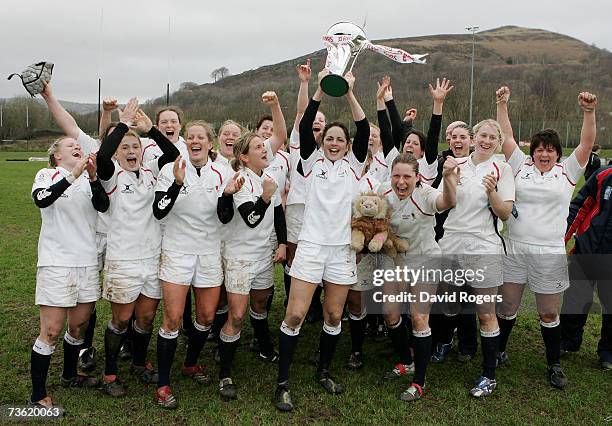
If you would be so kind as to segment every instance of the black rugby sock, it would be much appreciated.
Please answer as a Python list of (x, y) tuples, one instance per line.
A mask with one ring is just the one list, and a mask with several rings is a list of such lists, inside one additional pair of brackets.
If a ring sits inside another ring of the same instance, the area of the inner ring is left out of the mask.
[(410, 350), (408, 330), (404, 324), (404, 322), (401, 318), (400, 321), (394, 325), (387, 326), (390, 337), (395, 351), (399, 358), (399, 362), (406, 365), (410, 365), (413, 361), (412, 356)]
[(117, 375), (117, 359), (121, 346), (126, 338), (127, 332), (119, 333), (115, 330), (111, 328), (110, 322), (105, 331), (105, 335), (104, 339), (105, 345), (105, 368), (104, 375)]
[(366, 324), (367, 322), (365, 313), (356, 316), (349, 313), (349, 327), (351, 339), (351, 351), (354, 353), (363, 353), (363, 341), (364, 343)]
[(84, 350), (93, 346), (93, 338), (95, 330), (97, 317), (97, 312), (95, 308), (94, 309), (90, 316), (87, 328), (85, 332), (83, 347)]
[(516, 315), (512, 316), (506, 316), (498, 314), (497, 318), (499, 325), (500, 330), (499, 343), (499, 352), (503, 352), (506, 351), (507, 344), (512, 330), (514, 325), (516, 321)]
[(482, 375), (490, 379), (495, 379), (495, 374), (499, 344), (499, 327), (497, 330), (490, 332), (480, 331), (481, 335), (481, 347), (483, 358), (483, 364), (482, 362), (483, 371)]
[(219, 350), (220, 358), (220, 362), (219, 379), (231, 377), (231, 370), (235, 353), (238, 346), (240, 337), (240, 332), (236, 335), (227, 335), (220, 330)]
[(299, 332), (299, 327), (296, 329), (289, 328), (283, 320), (279, 334), (279, 358), (277, 382), (279, 384), (287, 382), (289, 378), (289, 371), (298, 342)]
[(202, 326), (198, 324), (194, 324), (189, 335), (188, 343), (184, 365), (190, 367), (196, 365), (201, 351), (204, 346), (206, 342), (212, 326)]
[(320, 337), (320, 354), (318, 371), (329, 371), (331, 364), (341, 332), (341, 325), (334, 327), (328, 325), (324, 322)]
[(541, 321), (540, 328), (546, 350), (546, 356), (548, 366), (555, 364), (560, 364), (561, 335), (561, 328), (558, 318), (555, 322), (549, 323), (545, 327)]
[(171, 368), (174, 358), (177, 345), (178, 332), (167, 332), (160, 328), (157, 338), (157, 356), (158, 378), (158, 388), (170, 385), (170, 374)]
[(413, 382), (418, 384), (419, 386), (423, 387), (425, 383), (426, 370), (431, 356), (432, 338), (431, 329), (414, 333), (414, 344), (415, 354), (414, 358), (415, 368), (415, 376), (414, 374)]

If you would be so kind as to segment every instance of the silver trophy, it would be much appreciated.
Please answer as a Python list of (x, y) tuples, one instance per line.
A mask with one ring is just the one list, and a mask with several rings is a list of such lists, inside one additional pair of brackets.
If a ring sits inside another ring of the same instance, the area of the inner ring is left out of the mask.
[(371, 43), (366, 37), (363, 29), (354, 23), (346, 22), (339, 22), (330, 27), (323, 39), (327, 52), (326, 68), (331, 72), (321, 80), (321, 88), (328, 95), (338, 97), (345, 95), (349, 89), (349, 84), (342, 76), (351, 71), (359, 54), (365, 49), (374, 51), (396, 62), (405, 64), (410, 63), (425, 64), (427, 54), (411, 54), (401, 49)]
[(324, 39), (327, 49), (327, 59), (326, 66), (331, 72), (321, 80), (321, 89), (327, 94), (334, 97), (339, 97), (345, 95), (349, 89), (349, 85), (343, 75), (351, 71), (358, 56), (366, 44), (367, 40), (363, 29), (354, 23), (346, 22), (339, 22), (329, 28)]

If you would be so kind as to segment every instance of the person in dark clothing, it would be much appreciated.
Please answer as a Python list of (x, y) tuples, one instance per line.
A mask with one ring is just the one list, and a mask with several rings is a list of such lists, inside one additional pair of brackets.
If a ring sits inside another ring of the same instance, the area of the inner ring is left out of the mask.
[(596, 170), (571, 203), (568, 218), (568, 230), (565, 238), (567, 242), (573, 235), (575, 244), (570, 257), (570, 287), (565, 293), (560, 317), (562, 337), (561, 344), (562, 352), (577, 352), (581, 346), (585, 324), (593, 301), (593, 292), (596, 285), (602, 309), (602, 318), (601, 337), (597, 348), (602, 369), (612, 370), (612, 272), (610, 265), (609, 256), (612, 252), (612, 165)]
[(585, 181), (589, 179), (592, 174), (601, 167), (601, 160), (599, 156), (600, 144), (594, 144), (592, 148), (586, 168), (584, 175)]

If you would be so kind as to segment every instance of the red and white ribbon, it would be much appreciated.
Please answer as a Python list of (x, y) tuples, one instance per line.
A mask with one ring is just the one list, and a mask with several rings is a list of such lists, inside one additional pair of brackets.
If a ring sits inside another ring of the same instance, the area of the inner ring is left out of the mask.
[[(411, 54), (401, 49), (371, 43), (368, 39), (361, 42), (363, 45), (362, 49), (368, 49), (383, 55), (399, 63), (414, 63), (425, 64), (427, 54)], [(327, 63), (330, 64), (330, 54), (333, 55), (338, 56), (338, 46), (347, 45), (358, 37), (358, 35), (326, 35), (322, 37), (328, 52), (328, 58)]]

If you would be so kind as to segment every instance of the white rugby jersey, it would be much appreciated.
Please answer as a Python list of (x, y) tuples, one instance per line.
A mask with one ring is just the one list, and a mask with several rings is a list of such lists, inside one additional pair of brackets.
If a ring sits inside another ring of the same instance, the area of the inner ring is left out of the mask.
[[(162, 149), (160, 149), (155, 141), (149, 138), (141, 138), (142, 154), (142, 163), (144, 164), (157, 159), (163, 155)], [(178, 141), (174, 145), (178, 150), (183, 159), (189, 158), (187, 147), (183, 137), (179, 136)]]
[[(431, 185), (435, 180), (438, 175), (438, 165), (437, 158), (432, 164), (428, 164), (426, 158), (425, 153), (421, 158), (417, 159), (419, 166), (419, 177), (421, 182)], [(400, 154), (396, 147), (393, 147), (389, 154), (387, 156), (384, 162), (388, 165), (387, 178), (391, 172), (390, 168), (395, 158)]]
[[(501, 242), (495, 232), (493, 217), (489, 209), (489, 201), (482, 180), (485, 175), (490, 174), (497, 176), (497, 191), (501, 199), (505, 201), (515, 201), (515, 187), (511, 167), (504, 161), (498, 160), (493, 156), (487, 161), (474, 165), (471, 153), (469, 157), (456, 159), (460, 169), (460, 179), (457, 186), (457, 202), (455, 207), (451, 209), (444, 224), (445, 238), (450, 234), (455, 232), (470, 233), (477, 237), (496, 244)], [(499, 220), (499, 229), (503, 223)], [(443, 184), (439, 187), (443, 188)]]
[(305, 210), (302, 230), (298, 239), (322, 245), (342, 245), (349, 244), (351, 240), (351, 231), (350, 226), (353, 200), (360, 190), (360, 176), (364, 166), (364, 162), (359, 162), (352, 151), (343, 158), (333, 163), (323, 156), (317, 150), (306, 160), (302, 160), (303, 173), (306, 178)]
[(275, 196), (281, 197), (284, 192), (287, 183), (290, 170), (289, 155), (287, 152), (280, 150), (269, 160), (270, 164), (264, 171), (268, 174), (274, 177), (275, 180), (278, 184), (278, 188)]
[[(91, 153), (95, 153), (99, 150), (100, 144), (101, 144), (99, 140), (93, 138), (86, 134), (79, 128), (79, 135), (76, 141), (81, 147), (84, 155), (88, 155)], [(98, 217), (96, 227), (96, 232), (99, 233), (106, 234), (108, 226), (108, 212), (103, 213), (98, 211)]]
[(228, 168), (231, 169), (231, 167), (230, 160), (226, 158), (218, 152), (215, 161), (214, 159), (214, 163), (216, 163)]
[[(97, 265), (97, 252), (95, 240), (97, 213), (91, 202), (92, 194), (87, 174), (85, 171), (79, 178), (75, 180), (57, 200), (48, 207), (40, 209), (42, 221), (38, 245), (38, 266), (84, 267)], [(32, 189), (46, 188), (58, 182), (63, 178), (67, 177), (71, 172), (61, 167), (41, 169), (37, 174)]]
[(421, 184), (415, 187), (411, 195), (404, 200), (400, 200), (392, 188), (390, 182), (385, 182), (378, 188), (378, 193), (384, 195), (392, 211), (391, 218), (391, 227), (398, 237), (405, 239), (409, 242), (408, 254), (440, 254), (440, 249), (435, 239), (435, 214), (439, 212), (436, 206), (436, 200), (442, 192), (426, 184)]
[[(196, 169), (187, 158), (184, 182), (177, 199), (167, 216), (163, 218), (162, 249), (180, 253), (203, 255), (220, 253), (221, 233), (222, 224), (219, 220), (217, 214), (217, 205), (218, 199), (231, 176), (229, 169), (216, 164), (209, 158), (206, 164), (200, 170), (200, 175), (198, 176)], [(155, 191), (167, 191), (174, 181), (173, 162), (164, 166), (160, 172)], [(162, 198), (159, 203), (167, 203), (168, 199)]]
[(585, 171), (585, 167), (581, 167), (573, 153), (561, 163), (556, 163), (549, 172), (541, 173), (534, 165), (532, 159), (516, 147), (508, 161), (513, 171), (516, 190), (516, 199), (515, 204), (517, 216), (512, 215), (506, 223), (508, 227), (507, 234), (508, 238), (521, 242), (532, 244), (565, 247), (564, 239), (567, 225), (566, 221), (569, 211), (569, 207), (576, 184)]
[(159, 222), (154, 218), (152, 206), (154, 199), (154, 193), (158, 172), (157, 159), (141, 165), (137, 178), (136, 173), (125, 171), (116, 162), (113, 175), (108, 181), (100, 180), (110, 199), (106, 260), (139, 260), (159, 256), (161, 248), (161, 234)]
[(264, 176), (275, 178), (264, 171), (260, 177), (248, 168), (244, 168), (239, 172), (245, 178), (245, 182), (240, 191), (233, 195), (234, 213), (232, 220), (228, 225), (224, 241), (224, 256), (227, 258), (253, 261), (263, 259), (270, 256), (269, 241), (274, 229), (274, 208), (280, 204), (280, 198), (274, 195), (265, 213), (264, 217), (256, 227), (251, 228), (246, 225), (238, 210), (239, 206), (249, 201), (255, 203), (263, 192), (262, 183)]
[(84, 156), (91, 154), (89, 153), (94, 153), (98, 151), (101, 144), (99, 140), (93, 138), (86, 134), (79, 128), (79, 135), (76, 140), (82, 150)]

